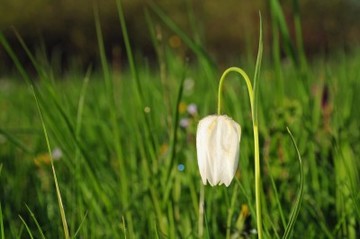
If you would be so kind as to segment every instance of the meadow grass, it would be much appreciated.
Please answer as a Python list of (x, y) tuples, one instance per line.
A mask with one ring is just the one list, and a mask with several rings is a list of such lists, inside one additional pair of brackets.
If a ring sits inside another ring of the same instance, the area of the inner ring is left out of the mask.
[[(256, 237), (256, 231), (252, 120), (246, 85), (239, 83), (236, 75), (230, 76), (224, 87), (222, 111), (238, 121), (243, 126), (239, 167), (235, 180), (229, 187), (204, 187), (201, 182), (196, 159), (195, 136), (198, 119), (206, 115), (216, 113), (217, 99), (217, 84), (222, 72), (204, 51), (200, 42), (183, 33), (157, 6), (151, 6), (151, 12), (146, 13), (150, 32), (155, 30), (156, 17), (181, 38), (194, 53), (196, 59), (189, 62), (153, 35), (158, 58), (155, 67), (145, 58), (129, 57), (130, 67), (121, 69), (113, 68), (106, 59), (101, 31), (101, 18), (95, 10), (95, 23), (98, 36), (101, 67), (83, 72), (71, 71), (60, 73), (50, 61), (36, 57), (23, 45), (37, 73), (27, 72), (20, 63), (16, 64), (20, 73), (1, 80), (0, 111), (0, 238), (193, 238)], [(309, 61), (295, 58), (297, 49), (288, 45), (290, 64), (282, 64), (277, 51), (279, 42), (274, 42), (272, 56), (265, 55), (257, 84), (262, 186), (262, 220), (265, 238), (359, 238), (360, 200), (359, 185), (360, 112), (358, 108), (360, 84), (360, 51), (355, 46), (351, 54), (337, 53)], [(245, 61), (255, 56), (238, 56), (242, 68), (254, 79), (255, 62)], [(122, 4), (117, 0), (120, 24), (126, 34)], [(277, 1), (273, 1), (273, 17), (282, 23)], [(301, 208), (294, 207), (299, 199), (298, 192), (303, 187)], [(127, 55), (133, 55), (129, 40), (126, 47)], [(2, 46), (7, 47), (6, 38), (1, 37)], [(304, 174), (302, 185), (299, 176), (303, 168)], [(302, 167), (298, 162), (298, 155), (302, 156)], [(294, 228), (292, 232), (288, 230), (289, 221)], [(297, 144), (299, 152), (293, 147), (293, 139)], [(195, 105), (198, 112), (188, 110)]]

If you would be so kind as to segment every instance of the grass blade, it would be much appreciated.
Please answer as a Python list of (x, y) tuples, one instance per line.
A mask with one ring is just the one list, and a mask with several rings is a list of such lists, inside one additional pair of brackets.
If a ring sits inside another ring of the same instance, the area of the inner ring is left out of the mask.
[[(42, 230), (40, 225), (31, 209), (30, 209), (27, 204), (26, 207), (27, 208), (29, 212), (31, 217), (34, 221), (42, 239), (46, 239), (46, 238)], [(30, 235), (32, 234), (30, 230), (28, 229), (27, 229)], [(26, 225), (26, 224), (24, 225), (28, 228)]]
[(85, 98), (87, 91), (87, 89), (91, 73), (91, 69), (89, 68), (84, 78), (82, 86), (78, 103), (78, 107), (76, 119), (75, 134), (78, 139), (81, 130), (82, 120), (84, 108)]
[(32, 90), (36, 103), (41, 122), (45, 138), (48, 151), (50, 158), (51, 166), (55, 185), (58, 202), (59, 209), (63, 226), (64, 234), (65, 239), (66, 239), (70, 238), (69, 233), (69, 231), (66, 219), (64, 207), (62, 201), (61, 193), (59, 187), (55, 169), (52, 156), (52, 152), (48, 135), (43, 116), (38, 99), (36, 92), (32, 85), (31, 86)]
[(228, 214), (226, 224), (226, 238), (229, 239), (231, 238), (231, 231), (232, 227), (231, 224), (234, 214), (233, 216), (235, 209), (235, 205), (237, 198), (238, 186), (237, 183), (234, 187), (234, 192), (233, 190), (230, 204), (228, 211)]
[(260, 21), (259, 26), (259, 37), (258, 50), (255, 68), (254, 79), (254, 98), (255, 96), (254, 103), (254, 108), (255, 106), (254, 113), (255, 111), (254, 120), (256, 125), (258, 125), (258, 98), (259, 100), (258, 94), (259, 90), (258, 89), (258, 83), (260, 75), (261, 70), (261, 66), (263, 50), (263, 38), (262, 23), (262, 19), (261, 12), (259, 12), (259, 17)]
[(176, 102), (173, 115), (173, 128), (171, 138), (171, 148), (170, 161), (170, 165), (169, 172), (170, 172), (175, 160), (176, 152), (177, 138), (178, 140), (177, 134), (179, 123), (179, 105), (180, 105), (183, 94), (184, 87), (184, 83), (186, 70), (185, 69), (180, 83), (179, 86)]
[[(118, 160), (120, 180), (120, 199), (124, 208), (128, 206), (130, 202), (129, 199), (129, 188), (127, 175), (125, 158), (123, 152), (122, 144), (120, 140), (122, 136), (118, 124), (118, 115), (115, 102), (114, 86), (112, 77), (106, 57), (105, 52), (104, 41), (101, 28), (98, 7), (94, 5), (95, 22), (98, 44), (106, 88), (106, 92), (109, 97), (108, 99), (110, 107), (111, 126), (113, 134), (113, 145)], [(137, 73), (128, 35), (123, 11), (121, 1), (117, 0), (116, 3), (124, 41), (131, 72), (136, 84), (136, 90), (135, 90), (138, 101), (142, 104), (143, 98)], [(133, 238), (134, 232), (134, 227), (131, 212), (127, 210), (125, 217), (128, 227), (128, 235)]]
[(281, 6), (278, 0), (271, 0), (270, 2), (270, 6), (272, 14), (274, 17), (277, 25), (278, 25), (281, 36), (284, 41), (284, 44), (285, 50), (288, 56), (292, 61), (295, 66), (298, 65), (298, 60), (296, 56), (296, 52), (294, 47), (291, 41), (289, 32), (285, 18), (284, 14), (281, 8)]
[[(4, 229), (4, 225), (3, 221), (4, 217), (3, 219), (2, 206), (0, 202), (0, 235), (2, 239), (6, 238), (5, 237)], [(0, 175), (1, 173), (2, 165), (0, 165)]]
[(300, 210), (303, 199), (304, 183), (304, 175), (302, 161), (301, 155), (298, 148), (295, 140), (289, 128), (287, 128), (287, 130), (291, 138), (293, 145), (296, 150), (299, 162), (300, 170), (300, 186), (295, 204), (292, 210), (289, 221), (282, 238), (285, 239), (290, 238), (292, 232), (298, 215)]
[(73, 238), (76, 238), (78, 234), (79, 233), (81, 228), (83, 225), (88, 214), (88, 213), (87, 211), (83, 218), (79, 226), (78, 227), (78, 228), (74, 234)]
[(16, 67), (20, 74), (26, 82), (30, 83), (31, 81), (29, 76), (25, 69), (22, 65), (15, 53), (4, 36), (0, 30), (0, 42), (14, 63)]
[(191, 39), (180, 27), (176, 25), (174, 21), (163, 12), (159, 7), (154, 4), (150, 4), (151, 8), (156, 15), (175, 33), (179, 36), (184, 43), (200, 58), (198, 59), (206, 59), (206, 60), (209, 65), (215, 65), (212, 59), (211, 58), (201, 46), (202, 45), (198, 44)]
[(150, 4), (150, 7), (155, 14), (159, 17), (161, 21), (183, 41), (185, 45), (191, 49), (194, 52), (198, 59), (203, 71), (205, 72), (206, 76), (209, 80), (210, 84), (209, 87), (216, 92), (217, 87), (214, 80), (212, 80), (214, 76), (214, 69), (217, 69), (215, 62), (206, 52), (200, 43), (197, 43), (188, 36), (180, 27), (155, 4)]
[(307, 61), (304, 46), (303, 40), (302, 29), (300, 13), (300, 5), (299, 0), (293, 0), (294, 18), (294, 23), (296, 42), (297, 51), (299, 55), (299, 61), (301, 72), (302, 74), (306, 74), (308, 72), (307, 65)]
[[(20, 220), (21, 220), (25, 227), (27, 232), (28, 232), (28, 234), (30, 238), (31, 239), (33, 239), (34, 238), (31, 231), (29, 227), (23, 218), (19, 215)], [(3, 236), (2, 238), (4, 238)]]
[(28, 148), (25, 144), (6, 131), (4, 129), (0, 128), (0, 134), (2, 135), (13, 144), (17, 147), (24, 151), (24, 152), (28, 153), (32, 153), (32, 150)]
[(135, 80), (137, 89), (137, 92), (142, 103), (143, 97), (143, 95), (140, 82), (139, 81), (138, 73), (136, 67), (129, 38), (123, 9), (121, 0), (116, 0), (117, 10), (119, 17), (122, 33), (123, 38), (125, 45), (125, 47), (129, 64), (131, 72), (132, 75)]
[[(271, 175), (271, 170), (268, 171), (270, 171), (269, 175), (271, 183), (274, 193), (275, 201), (278, 208), (278, 209), (282, 224), (283, 227), (286, 227), (286, 222), (284, 214), (281, 206), (280, 197), (272, 174)], [(269, 168), (270, 170), (270, 166), (268, 161), (265, 161), (268, 169)]]

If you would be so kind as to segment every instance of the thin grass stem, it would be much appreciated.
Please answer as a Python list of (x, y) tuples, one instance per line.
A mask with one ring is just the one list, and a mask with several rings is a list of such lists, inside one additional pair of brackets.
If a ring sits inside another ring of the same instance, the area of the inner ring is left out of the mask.
[(61, 219), (63, 226), (64, 234), (64, 238), (66, 239), (70, 238), (68, 226), (67, 222), (61, 194), (58, 182), (54, 165), (50, 143), (48, 135), (43, 116), (38, 99), (38, 98), (34, 89), (32, 85), (31, 86), (32, 90), (36, 103), (38, 111), (40, 117), (43, 130), (47, 146), (50, 159), (51, 166), (54, 180), (56, 191), (61, 218)]

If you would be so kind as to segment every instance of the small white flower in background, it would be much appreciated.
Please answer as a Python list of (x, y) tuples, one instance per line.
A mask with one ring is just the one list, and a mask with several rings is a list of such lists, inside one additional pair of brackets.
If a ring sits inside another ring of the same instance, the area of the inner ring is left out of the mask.
[(62, 150), (60, 148), (56, 147), (52, 152), (52, 156), (54, 160), (60, 160), (58, 159), (62, 158), (63, 154)]
[(189, 127), (190, 123), (190, 122), (189, 118), (183, 118), (181, 119), (180, 120), (179, 124), (182, 128), (186, 128)]
[(195, 116), (197, 113), (197, 108), (196, 104), (192, 103), (188, 105), (187, 110), (187, 111), (191, 116)]
[(211, 186), (224, 184), (229, 186), (234, 176), (238, 166), (238, 162), (240, 146), (241, 130), (240, 125), (227, 116), (223, 115), (211, 115), (200, 120), (197, 130), (196, 143), (198, 164), (202, 181), (205, 185), (208, 181)]

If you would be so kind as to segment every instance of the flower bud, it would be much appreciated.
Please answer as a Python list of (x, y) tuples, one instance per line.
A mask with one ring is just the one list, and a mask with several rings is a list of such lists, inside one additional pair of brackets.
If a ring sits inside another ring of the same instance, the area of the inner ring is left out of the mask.
[(211, 186), (224, 184), (229, 186), (237, 170), (240, 146), (241, 130), (240, 125), (227, 116), (223, 115), (211, 115), (200, 120), (197, 130), (196, 143), (198, 164), (202, 181), (206, 186), (207, 180)]

